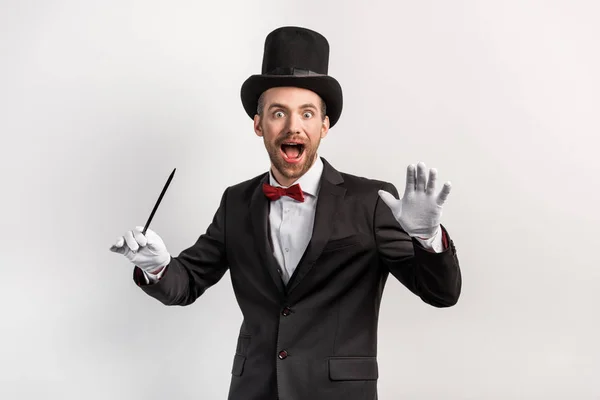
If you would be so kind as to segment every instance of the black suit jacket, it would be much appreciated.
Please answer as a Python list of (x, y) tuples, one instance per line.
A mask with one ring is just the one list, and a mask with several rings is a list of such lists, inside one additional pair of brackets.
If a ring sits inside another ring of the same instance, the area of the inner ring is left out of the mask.
[(436, 307), (447, 307), (456, 304), (461, 290), (461, 275), (455, 247), (446, 230), (442, 227), (448, 246), (441, 254), (428, 251), (405, 233), (378, 195), (378, 189), (384, 189), (399, 197), (395, 187), (388, 183), (337, 172), (325, 159), (312, 238), (304, 255), (288, 284), (284, 286), (269, 244), (268, 215), (269, 201), (262, 192), (262, 182), (269, 182), (267, 173), (226, 189), (212, 223), (195, 244), (172, 259), (160, 281), (146, 286), (138, 268), (133, 277), (143, 291), (167, 305), (187, 305), (192, 303), (210, 287), (219, 281), (229, 267), (234, 290), (243, 318), (233, 362), (229, 400), (369, 400), (377, 398), (377, 332), (379, 308), (385, 283), (389, 273), (425, 302)]

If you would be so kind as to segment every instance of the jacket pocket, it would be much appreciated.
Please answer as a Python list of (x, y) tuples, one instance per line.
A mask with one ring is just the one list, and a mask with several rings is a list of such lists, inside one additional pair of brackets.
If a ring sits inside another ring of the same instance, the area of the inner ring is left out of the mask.
[(378, 380), (378, 365), (376, 357), (334, 357), (329, 359), (329, 376), (331, 380), (336, 381), (373, 380)]
[(352, 236), (344, 237), (345, 238), (336, 239), (328, 241), (323, 249), (323, 252), (327, 252), (329, 251), (336, 250), (360, 244), (360, 240), (357, 234)]
[(244, 366), (246, 359), (251, 340), (251, 336), (244, 334), (240, 334), (238, 338), (233, 364), (232, 371), (232, 375), (237, 376), (241, 376), (243, 372)]
[(232, 375), (237, 376), (241, 376), (243, 372), (244, 365), (246, 360), (246, 357), (240, 354), (235, 354), (233, 364), (232, 371)]
[(238, 338), (236, 349), (236, 353), (242, 355), (247, 355), (247, 352), (250, 345), (251, 340), (251, 336), (249, 335), (244, 334), (240, 334)]

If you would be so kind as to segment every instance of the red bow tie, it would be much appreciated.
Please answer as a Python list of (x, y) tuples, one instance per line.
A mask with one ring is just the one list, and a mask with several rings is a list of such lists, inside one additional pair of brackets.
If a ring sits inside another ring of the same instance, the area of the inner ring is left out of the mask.
[(292, 198), (300, 202), (304, 202), (304, 196), (302, 190), (298, 184), (293, 185), (288, 188), (277, 187), (270, 185), (266, 183), (263, 183), (263, 191), (266, 196), (271, 200), (276, 200), (283, 196), (287, 196)]

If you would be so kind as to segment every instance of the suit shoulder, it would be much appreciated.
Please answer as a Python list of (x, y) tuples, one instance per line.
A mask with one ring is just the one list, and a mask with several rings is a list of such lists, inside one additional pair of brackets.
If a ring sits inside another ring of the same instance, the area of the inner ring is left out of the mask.
[(342, 172), (340, 172), (344, 180), (344, 184), (348, 190), (352, 191), (361, 192), (371, 192), (389, 187), (394, 185), (389, 182), (385, 181), (351, 174)]
[(247, 196), (251, 196), (254, 191), (266, 175), (266, 172), (246, 180), (230, 186), (227, 188), (227, 192), (233, 196), (237, 198), (246, 198)]
[(382, 180), (369, 178), (361, 176), (340, 172), (341, 175), (344, 181), (342, 185), (346, 188), (346, 192), (347, 198), (352, 198), (352, 199), (365, 207), (366, 215), (374, 215), (375, 210), (380, 201), (379, 190), (384, 190), (390, 193), (396, 197), (398, 197), (398, 193), (393, 184)]

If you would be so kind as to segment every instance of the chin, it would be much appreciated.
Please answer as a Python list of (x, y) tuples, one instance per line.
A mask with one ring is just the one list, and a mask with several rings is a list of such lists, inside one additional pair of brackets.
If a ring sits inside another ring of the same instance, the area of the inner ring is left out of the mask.
[(285, 158), (278, 155), (271, 158), (272, 163), (277, 170), (287, 179), (295, 180), (299, 178), (307, 172), (312, 164), (312, 161), (314, 161), (314, 155), (304, 154), (301, 160), (293, 163), (289, 163)]
[(278, 160), (274, 164), (280, 172), (283, 175), (287, 178), (297, 178), (301, 176), (305, 172), (306, 168), (306, 163), (304, 162), (291, 165), (287, 163), (283, 160)]

